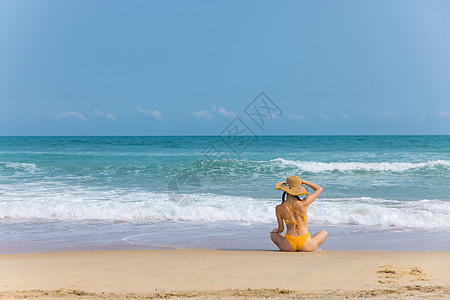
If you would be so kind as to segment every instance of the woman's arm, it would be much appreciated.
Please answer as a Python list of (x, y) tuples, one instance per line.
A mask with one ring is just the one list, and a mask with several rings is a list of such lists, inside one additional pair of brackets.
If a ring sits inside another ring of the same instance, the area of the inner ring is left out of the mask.
[(308, 206), (314, 201), (315, 201), (320, 194), (323, 190), (323, 188), (318, 185), (308, 181), (304, 180), (302, 180), (302, 183), (315, 190), (314, 193), (308, 196), (301, 201), (303, 203), (307, 206)]
[(270, 232), (273, 233), (282, 233), (284, 230), (284, 224), (281, 215), (280, 216), (279, 206), (276, 206), (276, 214), (278, 226), (279, 227)]

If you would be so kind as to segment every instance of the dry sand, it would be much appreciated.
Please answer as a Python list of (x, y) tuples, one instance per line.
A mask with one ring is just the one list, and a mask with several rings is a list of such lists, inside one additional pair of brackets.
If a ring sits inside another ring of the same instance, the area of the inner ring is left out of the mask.
[(0, 255), (0, 299), (34, 298), (49, 299), (144, 299), (156, 298), (227, 299), (243, 298), (250, 299), (258, 298), (285, 299), (307, 298), (322, 299), (372, 297), (381, 299), (392, 298), (421, 299), (425, 297), (442, 299), (450, 298), (450, 252), (338, 252), (320, 251), (312, 253), (287, 253), (275, 251), (174, 250), (130, 250), (128, 251), (102, 251)]

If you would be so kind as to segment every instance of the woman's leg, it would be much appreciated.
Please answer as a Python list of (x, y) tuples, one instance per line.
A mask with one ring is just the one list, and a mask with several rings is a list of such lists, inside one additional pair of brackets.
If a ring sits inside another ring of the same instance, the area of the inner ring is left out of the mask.
[(278, 247), (281, 251), (288, 251), (292, 252), (294, 251), (292, 247), (285, 237), (280, 233), (271, 233), (270, 238), (271, 236), (271, 239)]
[(317, 249), (326, 239), (328, 234), (327, 231), (323, 230), (322, 230), (318, 232), (311, 238), (314, 241), (317, 246)]
[(308, 239), (300, 251), (307, 252), (311, 252), (317, 250), (322, 243), (324, 242), (327, 237), (327, 233), (325, 230), (321, 230), (313, 236), (309, 238)]

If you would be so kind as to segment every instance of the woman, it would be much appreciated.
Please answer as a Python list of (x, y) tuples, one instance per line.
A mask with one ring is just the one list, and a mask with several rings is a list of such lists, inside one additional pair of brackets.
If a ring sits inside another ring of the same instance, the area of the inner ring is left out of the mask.
[[(287, 178), (285, 183), (279, 182), (275, 185), (276, 189), (284, 191), (282, 198), (282, 204), (276, 206), (276, 215), (278, 223), (278, 227), (271, 232), (271, 240), (277, 245), (281, 251), (298, 251), (309, 252), (314, 251), (326, 240), (327, 232), (323, 229), (311, 237), (308, 231), (307, 222), (307, 208), (319, 195), (323, 190), (320, 186), (302, 179), (294, 175)], [(308, 190), (301, 185), (304, 184), (315, 190), (314, 193), (302, 199), (297, 196), (302, 195), (308, 195)], [(287, 230), (285, 236), (283, 236), (284, 226), (283, 219), (286, 223)], [(287, 199), (284, 198), (287, 193)]]

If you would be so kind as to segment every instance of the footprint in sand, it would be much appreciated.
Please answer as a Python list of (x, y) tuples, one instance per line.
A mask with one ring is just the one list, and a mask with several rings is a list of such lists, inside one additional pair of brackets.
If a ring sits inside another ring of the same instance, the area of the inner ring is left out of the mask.
[(425, 273), (424, 270), (418, 267), (408, 268), (397, 267), (389, 265), (384, 265), (379, 267), (378, 272), (377, 270), (379, 280), (378, 281), (379, 283), (386, 284), (397, 283), (400, 279), (411, 281), (409, 282), (420, 281), (429, 281), (430, 276)]

